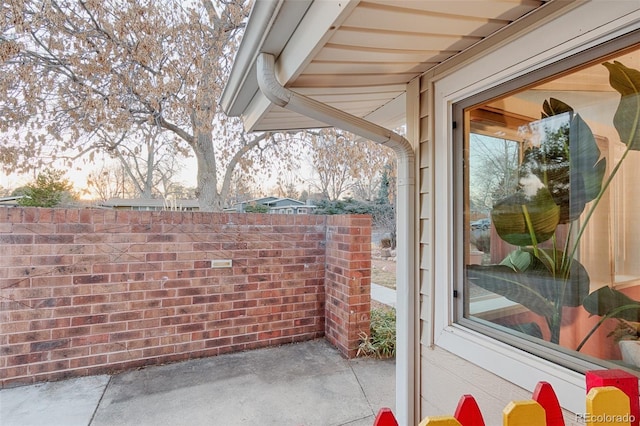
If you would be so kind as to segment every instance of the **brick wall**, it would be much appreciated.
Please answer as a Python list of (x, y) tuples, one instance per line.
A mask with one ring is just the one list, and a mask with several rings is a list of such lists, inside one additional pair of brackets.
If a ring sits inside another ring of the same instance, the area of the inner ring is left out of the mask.
[[(354, 355), (358, 331), (368, 328), (370, 257), (370, 219), (365, 216), (336, 216), (149, 212), (23, 208), (0, 208), (0, 378), (2, 386), (117, 371), (129, 368), (312, 339), (325, 335), (346, 356)], [(231, 267), (212, 268), (212, 260), (231, 260)]]
[(327, 216), (326, 272), (326, 309), (325, 327), (326, 339), (338, 348), (341, 352), (349, 357), (355, 357), (362, 332), (369, 334), (370, 318), (371, 251), (371, 218), (367, 216)]

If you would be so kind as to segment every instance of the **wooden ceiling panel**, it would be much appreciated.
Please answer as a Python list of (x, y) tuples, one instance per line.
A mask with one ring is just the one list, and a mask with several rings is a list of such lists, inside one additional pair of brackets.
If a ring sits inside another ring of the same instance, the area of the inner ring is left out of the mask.
[(334, 74), (338, 73), (347, 75), (352, 74), (370, 75), (373, 74), (396, 74), (420, 72), (425, 71), (440, 61), (436, 60), (420, 62), (417, 64), (414, 62), (380, 62), (372, 63), (350, 62), (315, 62), (309, 65), (306, 70), (309, 74), (314, 74), (318, 75), (325, 74)]
[(348, 47), (333, 45), (326, 45), (316, 57), (313, 61), (327, 62), (376, 63), (399, 63), (414, 64), (424, 62), (440, 62), (458, 52), (453, 51), (445, 52), (425, 49), (421, 50), (410, 50), (412, 49), (400, 50), (361, 48)]
[(481, 40), (481, 37), (462, 36), (454, 35), (446, 35), (431, 33), (411, 33), (404, 31), (400, 28), (395, 31), (383, 31), (369, 30), (346, 27), (341, 27), (332, 37), (329, 41), (328, 45), (337, 45), (367, 48), (402, 50), (406, 49), (415, 50), (421, 50), (426, 49), (436, 51), (460, 51)]
[(409, 81), (416, 75), (412, 74), (402, 74), (382, 75), (384, 74), (364, 75), (357, 74), (347, 76), (335, 74), (331, 75), (321, 74), (303, 74), (290, 86), (291, 88), (302, 87), (357, 87), (378, 86), (386, 84), (401, 84)]
[(512, 21), (545, 3), (537, 0), (515, 0), (497, 1), (477, 0), (431, 1), (421, 2), (413, 0), (395, 0), (392, 4), (387, 0), (368, 0), (360, 4), (370, 3), (371, 7), (388, 8), (401, 8), (412, 12), (438, 14), (465, 17), (506, 20)]
[[(393, 108), (401, 118), (404, 114), (403, 96), (408, 82), (442, 62), (470, 47), (524, 15), (543, 5), (543, 0), (363, 0), (351, 12), (315, 52), (296, 78), (287, 82), (288, 87), (302, 94), (360, 117), (374, 116)], [(271, 128), (294, 129), (326, 127), (324, 124), (278, 107), (272, 107), (260, 121), (256, 130), (265, 130)]]
[(371, 8), (363, 5), (356, 8), (342, 25), (355, 28), (370, 28), (392, 32), (401, 29), (406, 32), (417, 33), (432, 33), (452, 36), (464, 36), (485, 37), (500, 29), (510, 21), (506, 21), (459, 16), (435, 15), (427, 13), (410, 13), (411, 11), (405, 9), (391, 8), (382, 12), (377, 8)]

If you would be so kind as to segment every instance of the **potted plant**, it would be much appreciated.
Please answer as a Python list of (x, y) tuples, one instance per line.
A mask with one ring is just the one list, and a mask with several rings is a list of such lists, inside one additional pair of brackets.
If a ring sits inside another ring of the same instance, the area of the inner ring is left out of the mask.
[[(602, 64), (608, 69), (611, 86), (622, 95), (614, 117), (614, 125), (626, 149), (617, 164), (613, 167), (609, 176), (605, 176), (606, 160), (602, 159), (595, 137), (586, 122), (566, 103), (552, 98), (543, 103), (542, 121), (555, 121), (554, 126), (549, 126), (540, 145), (530, 147), (525, 151), (519, 172), (520, 184), (517, 192), (495, 204), (491, 213), (491, 220), (501, 240), (518, 247), (501, 262), (493, 265), (468, 265), (466, 278), (475, 285), (518, 303), (544, 318), (549, 329), (551, 343), (559, 343), (564, 307), (580, 307), (589, 294), (589, 277), (587, 271), (576, 258), (581, 238), (596, 208), (627, 155), (632, 150), (640, 151), (640, 72), (617, 62)], [(538, 324), (520, 329), (539, 337), (541, 333)], [(564, 227), (567, 235), (563, 237), (557, 232)], [(590, 298), (598, 303), (598, 291)]]
[(606, 337), (612, 337), (619, 346), (622, 357), (625, 363), (640, 367), (640, 303), (617, 290), (609, 287), (603, 287), (588, 295), (582, 303), (586, 311), (601, 318), (583, 339), (575, 350), (579, 351), (600, 326), (608, 319), (617, 319), (617, 325)]
[(606, 336), (612, 338), (619, 346), (622, 357), (622, 359), (625, 363), (640, 367), (640, 323), (636, 322), (630, 322), (619, 318), (616, 327)]
[(616, 327), (609, 333), (608, 333), (607, 337), (611, 337), (616, 343), (628, 341), (638, 341), (640, 338), (640, 323), (626, 321), (622, 319), (618, 319)]

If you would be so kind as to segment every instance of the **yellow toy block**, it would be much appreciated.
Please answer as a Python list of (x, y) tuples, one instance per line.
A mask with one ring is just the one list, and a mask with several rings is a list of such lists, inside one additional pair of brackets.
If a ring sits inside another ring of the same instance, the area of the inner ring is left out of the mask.
[(462, 426), (454, 417), (450, 416), (428, 416), (419, 423), (419, 426)]
[(535, 401), (531, 400), (525, 401), (511, 401), (503, 411), (503, 426), (546, 426), (546, 415), (542, 406)]
[(584, 420), (587, 426), (630, 426), (633, 419), (630, 413), (630, 406), (629, 397), (618, 388), (611, 386), (592, 388), (587, 395), (586, 402), (586, 412)]

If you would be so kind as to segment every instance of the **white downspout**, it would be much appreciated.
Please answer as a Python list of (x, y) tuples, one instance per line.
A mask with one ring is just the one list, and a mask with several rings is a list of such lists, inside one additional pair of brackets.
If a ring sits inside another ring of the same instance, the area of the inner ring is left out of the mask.
[(275, 75), (275, 59), (273, 55), (261, 52), (257, 59), (257, 77), (260, 90), (271, 102), (281, 107), (291, 110), (389, 147), (396, 152), (398, 164), (397, 235), (397, 285), (396, 398), (396, 416), (400, 426), (406, 426), (418, 424), (415, 417), (415, 395), (418, 390), (415, 363), (420, 361), (416, 357), (416, 311), (414, 302), (417, 298), (415, 280), (415, 272), (412, 264), (415, 233), (415, 154), (410, 142), (400, 135), (383, 127), (287, 89), (280, 84)]

